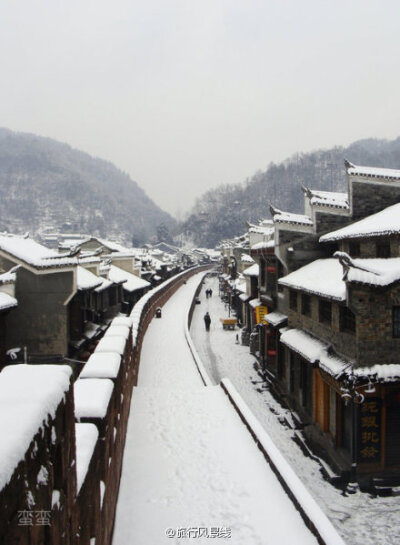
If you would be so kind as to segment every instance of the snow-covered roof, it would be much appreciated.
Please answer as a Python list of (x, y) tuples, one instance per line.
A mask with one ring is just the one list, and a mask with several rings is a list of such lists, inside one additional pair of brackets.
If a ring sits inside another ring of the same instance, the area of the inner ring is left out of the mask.
[(112, 380), (101, 378), (87, 378), (83, 379), (78, 379), (74, 384), (75, 416), (78, 420), (81, 418), (104, 418), (106, 415), (112, 393), (114, 386)]
[(345, 161), (347, 172), (350, 176), (361, 176), (365, 177), (382, 179), (393, 180), (400, 180), (400, 170), (394, 169), (384, 168), (380, 168), (364, 166), (358, 166), (351, 163), (347, 161)]
[(361, 220), (334, 231), (326, 234), (320, 237), (320, 242), (328, 242), (346, 239), (350, 239), (367, 237), (386, 236), (392, 235), (400, 233), (400, 202), (379, 212), (369, 216)]
[(251, 250), (260, 250), (265, 249), (272, 248), (275, 246), (275, 242), (274, 239), (272, 239), (266, 242), (259, 242), (251, 246)]
[(347, 193), (337, 192), (333, 192), (314, 190), (308, 188), (302, 187), (304, 192), (310, 200), (310, 205), (322, 206), (326, 207), (333, 208), (349, 209), (349, 202)]
[[(17, 273), (8, 271), (9, 272), (7, 272), (0, 274), (0, 284), (11, 284), (15, 283), (16, 279), (16, 274)], [(13, 270), (19, 267), (20, 266), (18, 266), (10, 270)]]
[(343, 269), (343, 277), (346, 281), (360, 283), (375, 286), (387, 286), (395, 282), (400, 280), (400, 258), (390, 258), (354, 259), (343, 252), (336, 252), (333, 257), (337, 257)]
[(374, 381), (381, 382), (396, 382), (400, 380), (400, 364), (376, 364), (370, 367), (359, 367), (353, 370), (354, 374), (360, 377), (374, 377)]
[(108, 337), (104, 336), (100, 341), (95, 350), (95, 353), (106, 352), (114, 352), (120, 355), (124, 354), (126, 343), (126, 338), (123, 336), (112, 336)]
[(91, 355), (80, 373), (79, 378), (108, 378), (112, 379), (117, 377), (118, 375), (121, 363), (121, 357), (116, 353), (95, 353)]
[(322, 350), (319, 356), (319, 367), (324, 371), (333, 377), (337, 377), (343, 373), (347, 369), (351, 369), (351, 363), (343, 359), (332, 353), (326, 348)]
[(279, 311), (274, 311), (264, 316), (264, 319), (270, 324), (275, 327), (286, 321), (288, 317), (282, 313), (278, 312)]
[(0, 292), (0, 311), (6, 310), (10, 308), (16, 307), (18, 305), (18, 301), (13, 297), (6, 293)]
[(42, 245), (29, 238), (13, 235), (0, 235), (0, 250), (36, 268), (40, 268), (69, 267), (77, 264), (77, 259), (63, 256), (57, 252)]
[(75, 426), (76, 450), (76, 466), (77, 488), (77, 492), (78, 494), (85, 480), (89, 466), (99, 435), (97, 427), (91, 423), (76, 423)]
[(128, 248), (124, 246), (119, 243), (105, 239), (96, 237), (96, 240), (98, 240), (102, 246), (105, 246), (114, 252), (129, 253), (135, 250), (132, 248)]
[(249, 255), (244, 253), (241, 256), (241, 262), (244, 263), (254, 263), (254, 259)]
[(147, 281), (141, 278), (114, 265), (111, 265), (109, 272), (109, 279), (116, 282), (123, 282), (123, 289), (127, 291), (132, 292), (149, 287), (151, 284)]
[(243, 302), (245, 302), (249, 300), (251, 296), (246, 293), (242, 293), (239, 295), (239, 299)]
[(273, 236), (274, 232), (274, 226), (269, 224), (267, 225), (254, 225), (250, 224), (248, 231), (250, 233), (263, 234), (261, 235), (268, 236)]
[(95, 288), (95, 290), (98, 294), (99, 293), (107, 289), (114, 284), (114, 282), (106, 278), (104, 278), (100, 277), (101, 282), (99, 286)]
[(275, 208), (272, 209), (273, 215), (273, 219), (274, 223), (281, 223), (298, 224), (308, 226), (313, 226), (313, 221), (309, 216), (287, 212), (285, 212)]
[(6, 366), (0, 374), (0, 435), (2, 439), (0, 443), (0, 491), (9, 482), (19, 462), (23, 460), (33, 438), (47, 420), (48, 416), (54, 417), (58, 406), (64, 398), (65, 393), (69, 390), (72, 371), (70, 367), (65, 365), (30, 365), (22, 364)]
[(99, 277), (87, 269), (81, 266), (77, 266), (77, 289), (82, 291), (96, 288), (102, 284), (103, 279)]
[(320, 259), (306, 265), (284, 277), (278, 280), (278, 284), (294, 289), (304, 291), (317, 295), (340, 301), (346, 300), (346, 285), (343, 279), (343, 269), (338, 260), (333, 258), (327, 259)]
[(259, 266), (256, 262), (255, 264), (249, 267), (243, 271), (243, 275), (246, 276), (253, 276), (258, 277), (259, 273)]
[(279, 341), (281, 342), (293, 350), (312, 363), (314, 363), (319, 360), (321, 351), (325, 349), (327, 345), (309, 334), (299, 329), (290, 329), (282, 334)]
[(262, 304), (259, 298), (256, 298), (249, 301), (249, 305), (253, 308), (255, 308), (261, 305), (263, 305)]

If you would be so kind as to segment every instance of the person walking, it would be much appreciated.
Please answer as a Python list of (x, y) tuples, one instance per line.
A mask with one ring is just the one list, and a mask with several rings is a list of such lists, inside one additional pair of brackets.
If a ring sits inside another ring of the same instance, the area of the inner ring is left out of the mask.
[(204, 319), (206, 331), (210, 331), (211, 318), (209, 314), (209, 312), (206, 312)]
[(211, 288), (207, 291), (209, 291), (209, 297), (213, 296), (212, 295), (212, 289)]

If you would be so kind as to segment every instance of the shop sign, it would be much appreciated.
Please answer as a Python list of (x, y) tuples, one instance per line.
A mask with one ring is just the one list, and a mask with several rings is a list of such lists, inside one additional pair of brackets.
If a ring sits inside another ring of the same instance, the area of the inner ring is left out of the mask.
[(268, 312), (268, 308), (265, 306), (260, 305), (255, 308), (255, 313), (256, 323), (259, 324), (268, 324), (264, 317)]
[(379, 463), (381, 459), (381, 398), (367, 398), (360, 406), (360, 412), (359, 461), (362, 463)]

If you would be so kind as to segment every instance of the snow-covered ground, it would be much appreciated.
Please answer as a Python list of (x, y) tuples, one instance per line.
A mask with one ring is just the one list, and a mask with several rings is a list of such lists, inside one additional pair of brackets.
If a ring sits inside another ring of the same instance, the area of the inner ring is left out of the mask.
[[(321, 507), (336, 527), (348, 545), (397, 545), (400, 541), (400, 497), (374, 498), (364, 492), (349, 496), (343, 496), (341, 492), (324, 480), (320, 472), (318, 463), (307, 457), (292, 439), (293, 431), (282, 425), (280, 421), (285, 414), (290, 421), (290, 414), (277, 403), (254, 369), (255, 360), (246, 347), (235, 343), (237, 331), (224, 331), (218, 319), (228, 313), (218, 295), (218, 279), (208, 279), (200, 296), (201, 304), (197, 306), (192, 320), (191, 335), (197, 350), (207, 370), (217, 384), (224, 376), (229, 378), (255, 415)], [(210, 333), (205, 331), (203, 317), (206, 311), (210, 313), (212, 320)], [(204, 290), (211, 287), (213, 291), (212, 297), (206, 300)]]
[[(226, 539), (233, 545), (288, 545), (317, 544), (316, 538), (310, 533), (220, 386), (204, 387), (183, 334), (184, 322), (191, 299), (201, 277), (197, 275), (179, 290), (164, 307), (162, 318), (152, 320), (143, 344), (138, 386), (133, 393), (116, 518), (113, 545), (142, 545), (183, 544), (191, 541), (202, 544), (210, 542), (210, 537)], [(208, 537), (199, 537), (208, 533)]]

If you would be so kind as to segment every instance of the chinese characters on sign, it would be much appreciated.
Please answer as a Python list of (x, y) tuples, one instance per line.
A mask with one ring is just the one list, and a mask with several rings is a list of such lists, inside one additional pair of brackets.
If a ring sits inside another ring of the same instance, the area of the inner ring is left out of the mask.
[(359, 461), (365, 463), (376, 463), (380, 461), (381, 455), (381, 398), (367, 398), (361, 406), (360, 417), (360, 438)]
[(264, 323), (266, 324), (267, 322), (264, 317), (268, 312), (268, 308), (265, 306), (258, 306), (255, 309), (256, 324)]

